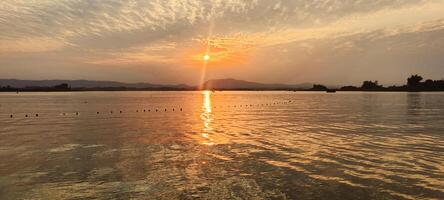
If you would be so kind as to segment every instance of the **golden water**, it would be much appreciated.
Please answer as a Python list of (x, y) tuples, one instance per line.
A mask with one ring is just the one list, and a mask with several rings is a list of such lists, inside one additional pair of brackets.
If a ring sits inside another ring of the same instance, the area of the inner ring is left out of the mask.
[(104, 92), (0, 94), (0, 199), (172, 199), (368, 199), (444, 199), (444, 93), (338, 93), (334, 94), (293, 92)]

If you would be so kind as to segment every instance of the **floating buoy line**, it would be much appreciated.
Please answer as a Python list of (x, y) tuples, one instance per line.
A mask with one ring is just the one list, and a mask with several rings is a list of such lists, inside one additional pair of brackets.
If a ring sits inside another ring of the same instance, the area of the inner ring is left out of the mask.
[[(294, 101), (288, 100), (290, 101), (275, 102), (271, 103), (249, 104), (240, 104), (221, 106), (213, 106), (211, 107), (212, 109), (235, 108), (240, 110), (241, 109), (245, 110), (246, 108), (265, 107), (269, 106), (278, 105), (289, 104), (293, 102)], [(177, 113), (181, 113), (185, 110), (181, 107), (177, 108), (170, 108), (172, 109), (164, 108), (162, 109), (158, 108), (144, 109), (140, 110), (141, 112), (146, 113), (151, 113), (163, 111), (164, 112)], [(9, 114), (9, 118), (32, 118), (30, 117), (36, 118), (43, 117), (44, 115), (40, 113), (36, 113), (32, 114), (26, 113), (28, 114)], [(74, 112), (65, 112), (59, 113), (58, 117), (59, 116), (80, 116), (81, 114), (85, 114), (90, 116), (95, 114), (93, 113), (95, 112), (86, 112), (82, 113), (78, 111)], [(111, 110), (105, 113), (102, 109), (102, 111), (97, 111), (96, 110), (95, 115), (99, 116), (103, 116), (107, 113), (110, 115), (115, 115), (114, 110)], [(139, 113), (139, 109), (135, 109), (137, 110), (130, 111), (118, 110), (119, 116), (120, 114), (135, 113)], [(52, 115), (55, 113), (51, 113)]]

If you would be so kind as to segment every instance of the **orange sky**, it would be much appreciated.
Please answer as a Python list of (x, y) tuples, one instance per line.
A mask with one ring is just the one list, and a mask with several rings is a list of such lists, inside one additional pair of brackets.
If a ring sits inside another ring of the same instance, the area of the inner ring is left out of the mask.
[[(111, 80), (129, 82), (178, 83), (196, 84), (201, 80), (202, 66), (206, 66), (204, 79), (217, 78), (233, 78), (272, 83), (291, 83), (314, 82), (328, 84), (356, 84), (364, 79), (377, 80), (384, 84), (403, 83), (405, 77), (413, 73), (420, 73), (427, 77), (439, 79), (444, 77), (443, 57), (444, 45), (444, 0), (425, 1), (421, 0), (386, 0), (342, 1), (322, 0), (318, 1), (264, 0), (245, 1), (241, 0), (214, 1), (204, 0), (172, 1), (140, 1), (134, 0), (122, 2), (100, 1), (53, 1), (49, 0), (31, 1), (4, 0), (0, 5), (0, 78), (43, 79), (78, 79)], [(207, 54), (211, 57), (206, 63), (203, 58)]]

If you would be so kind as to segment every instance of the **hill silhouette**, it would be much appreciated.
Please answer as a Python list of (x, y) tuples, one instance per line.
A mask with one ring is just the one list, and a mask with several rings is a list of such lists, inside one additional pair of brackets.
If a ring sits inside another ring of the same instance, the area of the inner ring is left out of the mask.
[(168, 85), (145, 83), (127, 83), (112, 81), (106, 81), (84, 80), (30, 80), (8, 79), (0, 79), (0, 86), (8, 86), (15, 88), (48, 87), (52, 87), (56, 85), (59, 85), (64, 83), (70, 85), (71, 88), (140, 88), (138, 89), (147, 88), (189, 88), (192, 87), (184, 84), (174, 85)]
[(220, 79), (208, 80), (201, 86), (190, 86), (185, 84), (169, 85), (145, 83), (127, 83), (112, 81), (77, 80), (30, 80), (8, 79), (0, 79), (0, 91), (80, 91), (115, 91), (138, 90), (197, 90), (200, 88), (214, 90), (301, 90), (308, 89), (312, 84), (297, 84), (293, 85), (285, 84), (267, 84), (234, 79)]
[(299, 84), (268, 84), (235, 79), (217, 79), (209, 80), (200, 86), (191, 86), (184, 84), (169, 85), (145, 83), (127, 83), (111, 81), (77, 80), (30, 80), (8, 79), (0, 79), (0, 92), (25, 91), (146, 91), (193, 90), (197, 90), (201, 89), (208, 90), (276, 90), (321, 91), (333, 92), (336, 91), (420, 91), (444, 91), (444, 80), (435, 80), (427, 79), (425, 82), (420, 75), (412, 75), (406, 80), (406, 85), (385, 87), (376, 81), (364, 81), (360, 87), (354, 86), (346, 86), (329, 88), (320, 84), (311, 84), (307, 83)]
[(254, 82), (247, 81), (234, 79), (212, 79), (214, 80), (209, 80), (204, 83), (201, 88), (203, 89), (214, 90), (287, 90), (302, 89), (306, 89), (310, 88), (312, 84), (307, 83), (301, 84), (296, 84), (292, 85), (288, 84), (269, 84)]

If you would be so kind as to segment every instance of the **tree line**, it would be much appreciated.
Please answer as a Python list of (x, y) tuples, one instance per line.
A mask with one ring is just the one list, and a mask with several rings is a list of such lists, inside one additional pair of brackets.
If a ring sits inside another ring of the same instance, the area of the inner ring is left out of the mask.
[[(407, 80), (405, 85), (399, 86), (393, 86), (385, 87), (377, 82), (379, 81), (364, 81), (360, 87), (352, 86), (344, 86), (338, 89), (338, 91), (444, 91), (444, 80), (434, 80), (428, 79), (424, 81), (422, 76), (415, 74), (417, 75), (411, 75)], [(327, 91), (329, 90), (325, 85), (316, 84), (309, 90), (314, 91)]]
[[(360, 87), (354, 86), (344, 86), (339, 88), (331, 89), (323, 85), (319, 84), (314, 84), (312, 88), (307, 90), (310, 91), (325, 91), (329, 92), (340, 91), (444, 91), (444, 80), (434, 80), (428, 79), (424, 81), (422, 76), (415, 74), (417, 75), (411, 75), (407, 80), (405, 85), (399, 86), (393, 86), (385, 87), (377, 82), (379, 81), (364, 81)], [(184, 89), (170, 88), (166, 87), (162, 88), (136, 88), (116, 87), (94, 88), (71, 88), (67, 83), (63, 83), (58, 85), (45, 87), (34, 86), (30, 86), (22, 88), (17, 88), (9, 86), (0, 86), (0, 92), (39, 91), (106, 91), (149, 91), (153, 90), (160, 91), (168, 91), (191, 90), (199, 90), (194, 88)], [(296, 89), (288, 88), (282, 90), (296, 90), (307, 91), (306, 89)]]
[(35, 86), (29, 86), (22, 88), (11, 87), (10, 85), (0, 87), (0, 91), (5, 92), (31, 91), (70, 91), (71, 89), (71, 88), (67, 83), (63, 83), (58, 85), (45, 87)]

